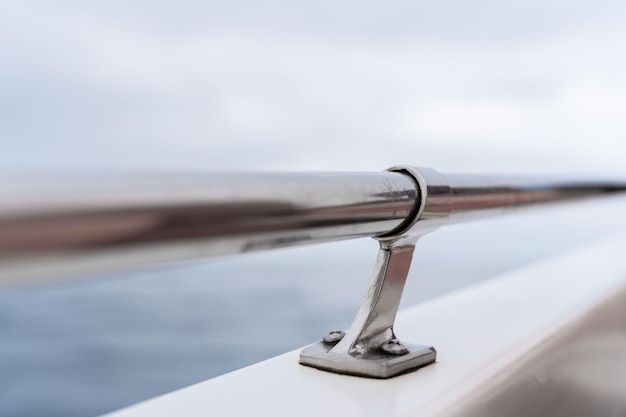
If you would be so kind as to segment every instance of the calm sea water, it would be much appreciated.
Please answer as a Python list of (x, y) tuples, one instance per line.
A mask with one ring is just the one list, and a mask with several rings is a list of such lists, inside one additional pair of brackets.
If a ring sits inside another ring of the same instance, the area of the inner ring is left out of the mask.
[[(225, 373), (315, 341), (327, 331), (349, 325), (367, 285), (376, 250), (376, 243), (369, 239), (228, 257), (186, 264), (74, 279), (52, 285), (6, 289), (0, 292), (0, 416), (94, 416)], [(486, 279), (534, 260), (626, 229), (623, 199), (603, 203), (583, 204), (567, 209), (550, 209), (493, 221), (444, 228), (419, 243), (403, 301), (407, 306)]]

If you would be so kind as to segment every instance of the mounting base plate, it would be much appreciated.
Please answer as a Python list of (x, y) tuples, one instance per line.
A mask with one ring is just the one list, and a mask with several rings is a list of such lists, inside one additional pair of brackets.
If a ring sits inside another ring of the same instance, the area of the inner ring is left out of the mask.
[(404, 344), (409, 350), (404, 355), (391, 354), (378, 349), (359, 354), (353, 354), (342, 352), (333, 352), (333, 346), (320, 341), (303, 349), (300, 355), (300, 364), (335, 373), (382, 379), (386, 379), (401, 374), (410, 372), (434, 362), (436, 358), (436, 350), (432, 347), (420, 345)]

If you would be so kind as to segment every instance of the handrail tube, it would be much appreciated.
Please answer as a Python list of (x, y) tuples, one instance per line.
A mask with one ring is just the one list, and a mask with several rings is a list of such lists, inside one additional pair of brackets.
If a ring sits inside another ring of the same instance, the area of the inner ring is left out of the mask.
[(442, 175), (431, 169), (415, 168), (419, 176), (401, 168), (391, 172), (364, 173), (230, 174), (183, 176), (133, 176), (11, 180), (0, 181), (0, 284), (27, 281), (46, 275), (55, 276), (104, 268), (129, 266), (341, 239), (383, 235), (409, 224), (427, 224), (433, 215), (438, 225), (501, 213), (522, 206), (609, 194), (626, 190), (626, 182), (613, 181), (563, 180), (471, 175)]
[(397, 227), (413, 210), (416, 200), (416, 184), (406, 175), (388, 172), (368, 173), (239, 174), (152, 176), (89, 177), (0, 181), (0, 283), (16, 283), (42, 279), (46, 276), (55, 276), (94, 271), (104, 268), (132, 266), (309, 243), (377, 235)]
[(398, 166), (389, 169), (395, 172), (400, 172), (412, 177), (418, 185), (420, 198), (420, 206), (416, 216), (406, 221), (401, 227), (388, 233), (395, 236), (403, 226), (412, 235), (429, 233), (440, 226), (496, 216), (537, 204), (562, 203), (583, 198), (603, 196), (626, 191), (626, 180), (622, 181), (613, 179), (580, 179), (573, 177), (560, 177), (548, 178), (532, 176), (516, 176), (461, 174), (443, 174), (431, 168), (406, 166)]

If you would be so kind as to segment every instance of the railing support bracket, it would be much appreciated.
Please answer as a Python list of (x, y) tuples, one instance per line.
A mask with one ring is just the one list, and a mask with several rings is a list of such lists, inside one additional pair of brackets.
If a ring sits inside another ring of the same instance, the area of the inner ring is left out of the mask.
[(401, 295), (408, 273), (414, 247), (413, 245), (405, 245), (397, 247), (390, 247), (382, 241), (372, 281), (355, 320), (347, 332), (333, 331), (326, 335), (323, 340), (304, 349), (299, 356), (301, 364), (336, 373), (375, 378), (388, 378), (415, 370), (436, 361), (436, 352), (433, 347), (408, 344), (399, 341), (394, 334), (393, 326)]
[[(377, 237), (380, 245), (372, 279), (370, 285), (355, 319), (347, 332), (333, 331), (326, 335), (323, 340), (307, 347), (300, 353), (300, 364), (331, 372), (366, 377), (384, 379), (416, 370), (435, 361), (437, 354), (435, 348), (428, 346), (407, 344), (399, 341), (395, 335), (393, 327), (402, 293), (408, 274), (416, 241), (424, 232), (431, 231), (429, 226), (421, 232), (412, 230), (417, 220), (421, 216), (428, 218), (430, 214), (423, 209), (427, 207), (427, 191), (423, 174), (431, 176), (437, 180), (430, 182), (438, 184), (438, 197), (449, 192), (449, 187), (435, 171), (420, 172), (411, 168), (397, 167), (390, 170), (406, 173), (414, 179), (418, 195), (416, 208), (410, 217), (396, 230), (387, 235)], [(439, 213), (437, 217), (441, 217), (441, 206), (438, 207)]]

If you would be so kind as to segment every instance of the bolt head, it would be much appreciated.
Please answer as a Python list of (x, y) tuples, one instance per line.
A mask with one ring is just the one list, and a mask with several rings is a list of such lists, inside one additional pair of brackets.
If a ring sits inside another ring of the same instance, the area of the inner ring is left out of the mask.
[(337, 344), (340, 340), (342, 340), (345, 335), (345, 331), (332, 331), (323, 337), (323, 343), (333, 345)]
[(394, 338), (381, 345), (381, 349), (386, 352), (393, 355), (403, 355), (408, 353), (408, 348), (404, 345), (399, 342), (399, 340)]

